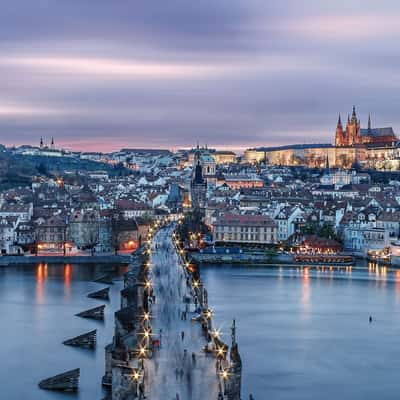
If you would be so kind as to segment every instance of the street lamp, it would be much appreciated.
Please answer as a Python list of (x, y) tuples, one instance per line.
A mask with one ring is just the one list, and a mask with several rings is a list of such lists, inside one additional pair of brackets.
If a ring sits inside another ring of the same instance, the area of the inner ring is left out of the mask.
[(221, 334), (220, 330), (216, 329), (212, 332), (212, 333), (214, 337), (215, 338), (219, 339), (221, 335)]
[(150, 314), (148, 313), (144, 313), (143, 318), (146, 322), (147, 321), (150, 319)]
[(229, 378), (229, 373), (225, 368), (220, 374), (223, 379), (226, 380)]
[(216, 351), (218, 359), (219, 358), (224, 358), (225, 350), (223, 347), (218, 347)]

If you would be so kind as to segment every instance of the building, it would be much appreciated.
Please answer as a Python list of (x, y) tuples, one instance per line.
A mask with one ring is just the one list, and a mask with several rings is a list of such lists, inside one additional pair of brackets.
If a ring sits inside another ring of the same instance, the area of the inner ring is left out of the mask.
[(346, 126), (343, 127), (340, 114), (336, 127), (334, 144), (298, 144), (275, 147), (264, 147), (248, 149), (244, 154), (244, 161), (251, 163), (265, 162), (271, 165), (294, 166), (300, 165), (315, 168), (323, 168), (327, 157), (332, 167), (351, 168), (356, 164), (370, 168), (396, 170), (400, 169), (400, 149), (398, 145), (398, 139), (392, 127), (373, 128), (369, 116), (367, 128), (361, 128), (361, 123), (356, 113), (355, 106), (352, 113), (348, 117)]
[(278, 212), (274, 219), (277, 225), (278, 229), (278, 241), (285, 241), (289, 238), (295, 233), (300, 232), (300, 228), (305, 224), (304, 211), (300, 207), (296, 206), (285, 206)]
[(371, 119), (369, 115), (367, 129), (361, 129), (361, 122), (357, 117), (355, 108), (353, 105), (352, 117), (348, 116), (346, 127), (347, 128), (343, 129), (340, 113), (338, 120), (335, 137), (335, 143), (336, 147), (349, 147), (357, 145), (363, 145), (365, 144), (374, 146), (391, 145), (398, 140), (397, 139), (392, 127), (378, 128), (371, 128)]
[(2, 255), (13, 253), (14, 239), (15, 226), (16, 220), (15, 222), (15, 217), (4, 218), (0, 219), (0, 251)]
[(234, 152), (230, 151), (216, 151), (216, 152), (212, 154), (212, 156), (217, 164), (224, 164), (235, 163), (236, 161), (236, 155)]
[(207, 189), (207, 183), (203, 177), (203, 167), (201, 163), (201, 154), (199, 148), (197, 148), (197, 153), (195, 154), (194, 161), (193, 176), (191, 182), (190, 190), (191, 196), (191, 202), (192, 208), (204, 209), (206, 205)]
[(214, 225), (214, 242), (229, 242), (243, 244), (259, 244), (264, 245), (277, 243), (278, 239), (278, 232), (276, 223), (269, 217), (264, 215), (244, 215), (227, 213), (218, 218)]
[(90, 210), (81, 210), (75, 211), (71, 214), (69, 218), (68, 231), (68, 237), (69, 241), (79, 249), (92, 249), (98, 244), (99, 240), (99, 226), (100, 224), (99, 219), (100, 219), (98, 211), (88, 209)]
[(126, 218), (122, 213), (118, 212), (112, 216), (112, 246), (114, 250), (128, 250), (133, 251), (137, 249), (139, 244), (139, 235), (138, 226), (135, 219), (131, 218)]
[(33, 203), (24, 204), (8, 203), (4, 203), (0, 209), (0, 218), (13, 217), (17, 217), (21, 221), (28, 222), (32, 218), (33, 212)]
[(127, 199), (120, 199), (116, 201), (116, 208), (122, 213), (124, 217), (128, 219), (132, 218), (148, 216), (152, 216), (154, 212), (152, 208), (145, 203), (131, 200)]
[(56, 215), (44, 220), (40, 220), (37, 229), (37, 242), (38, 250), (63, 250), (66, 245), (67, 233), (67, 225), (65, 220), (61, 215)]
[(262, 188), (264, 185), (264, 181), (255, 174), (225, 174), (223, 180), (219, 182), (220, 184), (225, 183), (230, 189), (234, 190), (238, 190), (246, 188)]
[(177, 183), (172, 183), (170, 186), (168, 196), (166, 203), (167, 207), (172, 211), (174, 211), (181, 210), (182, 206), (182, 198), (181, 189)]

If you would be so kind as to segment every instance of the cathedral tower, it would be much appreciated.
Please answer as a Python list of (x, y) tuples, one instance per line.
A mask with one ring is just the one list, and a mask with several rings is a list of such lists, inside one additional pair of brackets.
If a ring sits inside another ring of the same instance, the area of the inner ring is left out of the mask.
[(335, 145), (338, 146), (342, 146), (344, 141), (344, 136), (343, 127), (341, 121), (341, 117), (339, 113), (338, 121), (336, 129), (335, 140)]

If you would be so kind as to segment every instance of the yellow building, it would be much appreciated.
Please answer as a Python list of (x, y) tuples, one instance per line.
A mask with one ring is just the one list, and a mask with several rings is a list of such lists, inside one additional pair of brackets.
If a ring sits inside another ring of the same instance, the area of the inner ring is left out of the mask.
[(236, 161), (236, 155), (234, 152), (230, 151), (217, 151), (213, 153), (211, 153), (211, 155), (214, 159), (217, 165), (218, 164), (222, 164), (235, 163)]

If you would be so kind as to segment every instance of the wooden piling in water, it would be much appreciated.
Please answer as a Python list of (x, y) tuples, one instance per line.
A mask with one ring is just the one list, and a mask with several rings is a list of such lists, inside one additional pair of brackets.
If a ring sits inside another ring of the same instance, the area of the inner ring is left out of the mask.
[(93, 349), (96, 347), (97, 335), (97, 330), (93, 330), (91, 331), (83, 334), (70, 339), (64, 341), (63, 344), (66, 345), (86, 348)]
[(104, 320), (104, 313), (105, 305), (100, 305), (102, 306), (95, 307), (76, 314), (75, 315), (83, 318), (87, 318), (99, 320)]
[(77, 368), (54, 376), (43, 380), (39, 382), (39, 388), (46, 390), (65, 391), (69, 391), (74, 392), (78, 390), (79, 386), (80, 369)]
[(90, 293), (86, 296), (89, 298), (92, 298), (104, 300), (109, 300), (109, 287), (103, 289), (101, 289), (97, 291)]

